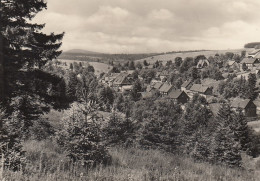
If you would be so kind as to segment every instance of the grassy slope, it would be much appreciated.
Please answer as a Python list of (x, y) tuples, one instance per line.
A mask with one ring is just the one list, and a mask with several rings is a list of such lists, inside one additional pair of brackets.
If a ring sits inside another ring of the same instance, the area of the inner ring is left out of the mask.
[[(98, 75), (103, 72), (106, 73), (113, 67), (105, 63), (97, 62), (87, 62), (88, 65), (89, 64), (93, 66), (95, 70), (95, 74)], [(69, 68), (70, 63), (77, 62), (77, 63), (82, 62), (84, 66), (86, 64), (86, 62), (77, 60), (73, 60), (59, 59), (59, 61), (64, 62), (68, 63), (67, 64), (67, 67), (65, 68)]]
[(120, 181), (131, 180), (139, 181), (158, 180), (177, 180), (186, 181), (205, 180), (205, 181), (212, 180), (245, 181), (256, 180), (260, 180), (258, 172), (227, 168), (222, 166), (211, 165), (206, 163), (195, 163), (192, 159), (177, 155), (169, 154), (156, 150), (142, 150), (133, 148), (129, 149), (115, 148), (110, 148), (110, 153), (112, 157), (112, 164), (108, 166), (100, 166), (90, 169), (83, 168), (78, 165), (73, 165), (67, 161), (64, 153), (58, 151), (58, 147), (49, 142), (28, 142), (24, 145), (30, 160), (33, 164), (29, 166), (29, 171), (24, 174), (18, 172), (17, 173), (5, 171), (5, 180), (27, 180), (34, 181), (39, 180), (60, 181), (69, 180), (73, 181), (84, 180)]
[[(213, 56), (217, 53), (219, 54), (223, 54), (227, 52), (232, 52), (236, 54), (240, 54), (242, 50), (246, 50), (245, 49), (238, 49), (234, 50), (212, 50), (206, 51), (192, 52), (176, 53), (160, 55), (146, 58), (138, 60), (136, 60), (136, 62), (140, 62), (142, 63), (145, 59), (148, 63), (152, 63), (152, 64), (158, 60), (158, 61), (162, 61), (164, 65), (167, 61), (171, 60), (174, 61), (174, 59), (177, 57), (182, 57), (183, 59), (187, 57), (195, 57), (199, 55), (205, 55), (206, 57)], [(249, 49), (246, 51), (250, 51), (249, 52), (253, 49)]]

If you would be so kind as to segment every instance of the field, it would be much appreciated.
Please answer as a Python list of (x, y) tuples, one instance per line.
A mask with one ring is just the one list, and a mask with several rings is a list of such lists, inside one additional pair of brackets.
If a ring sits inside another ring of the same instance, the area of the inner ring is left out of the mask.
[(77, 62), (77, 63), (82, 62), (83, 66), (86, 66), (88, 64), (93, 66), (95, 70), (95, 74), (98, 75), (99, 75), (103, 72), (106, 73), (113, 67), (107, 64), (98, 62), (85, 62), (77, 60), (60, 59), (57, 60), (61, 62), (65, 62), (67, 63), (67, 67), (65, 68), (68, 68), (70, 63)]
[[(92, 181), (151, 181), (163, 180), (166, 181), (208, 181), (212, 180), (235, 181), (255, 181), (260, 179), (259, 170), (253, 165), (249, 166), (245, 164), (245, 169), (238, 169), (228, 168), (224, 166), (212, 165), (205, 163), (194, 162), (191, 158), (185, 157), (178, 155), (166, 153), (158, 150), (143, 150), (136, 148), (131, 148), (127, 149), (116, 147), (110, 148), (109, 152), (112, 157), (112, 163), (106, 166), (102, 165), (91, 168), (84, 168), (80, 165), (68, 163), (64, 154), (58, 154), (55, 146), (47, 142), (38, 142), (33, 141), (27, 142), (24, 145), (31, 162), (31, 167), (23, 174), (19, 172), (12, 172), (6, 171), (3, 177), (7, 180), (27, 180), (34, 181), (38, 180), (61, 181), (66, 180), (81, 181), (85, 180)], [(244, 162), (249, 162), (246, 158)]]
[[(166, 54), (155, 56), (150, 57), (138, 60), (135, 61), (137, 62), (141, 62), (141, 63), (145, 60), (149, 63), (153, 64), (154, 63), (158, 60), (158, 61), (162, 61), (163, 64), (166, 64), (166, 62), (171, 60), (173, 61), (176, 57), (180, 57), (184, 58), (189, 57), (195, 57), (199, 55), (205, 55), (207, 57), (213, 56), (218, 53), (219, 54), (223, 54), (227, 52), (232, 52), (236, 54), (240, 54), (241, 52), (242, 51), (246, 49), (236, 49), (234, 50), (212, 50), (206, 51), (190, 52), (176, 53)], [(245, 51), (251, 52), (252, 50), (253, 49), (248, 49)]]

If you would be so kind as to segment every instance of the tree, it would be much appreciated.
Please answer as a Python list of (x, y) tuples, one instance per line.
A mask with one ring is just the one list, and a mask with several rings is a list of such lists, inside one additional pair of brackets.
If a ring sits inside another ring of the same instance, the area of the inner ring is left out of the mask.
[(135, 66), (133, 61), (130, 61), (129, 66), (129, 70), (135, 70)]
[(133, 86), (133, 88), (131, 92), (132, 100), (137, 101), (140, 97), (140, 93), (142, 89), (142, 85), (140, 81), (139, 80), (138, 78), (134, 83)]
[(97, 115), (95, 111), (96, 105), (92, 103), (87, 100), (84, 101), (83, 105), (73, 105), (68, 114), (63, 120), (64, 124), (63, 128), (58, 132), (57, 137), (57, 141), (65, 150), (70, 158), (75, 162), (81, 162), (85, 166), (94, 166), (101, 163), (106, 163), (110, 162), (110, 157), (105, 146), (102, 141), (100, 126), (100, 123), (104, 120)]
[(137, 68), (141, 70), (142, 69), (142, 65), (139, 61), (136, 65), (136, 69)]
[(182, 63), (182, 58), (180, 57), (176, 57), (175, 60), (175, 65), (176, 67), (180, 67), (180, 66)]
[[(42, 87), (32, 87), (30, 85), (31, 83), (27, 80), (31, 80), (33, 74), (37, 74), (41, 71), (32, 70), (33, 67), (37, 67), (41, 69), (45, 63), (58, 57), (62, 52), (57, 50), (61, 47), (61, 41), (65, 33), (57, 34), (52, 33), (48, 35), (41, 32), (44, 26), (40, 24), (32, 23), (32, 19), (40, 11), (47, 8), (47, 3), (43, 0), (15, 1), (11, 0), (7, 1), (1, 2), (1, 32), (0, 30), (1, 44), (2, 48), (0, 53), (2, 58), (0, 62), (0, 69), (3, 79), (0, 77), (0, 87), (5, 90), (1, 95), (4, 99), (0, 98), (6, 108), (10, 105), (8, 101), (10, 101), (14, 95), (17, 96), (25, 94), (38, 94), (39, 99), (49, 103), (53, 101), (49, 99), (43, 99), (42, 96), (47, 94), (41, 90)], [(38, 81), (44, 82), (46, 77), (44, 76), (39, 77)], [(25, 71), (18, 71), (23, 67)], [(6, 114), (11, 114), (8, 110)]]
[(104, 129), (103, 130), (106, 140), (107, 143), (105, 144), (112, 145), (116, 145), (125, 146), (127, 147), (133, 144), (135, 127), (134, 123), (128, 118), (124, 118), (114, 113), (110, 116), (108, 123)]
[(143, 62), (144, 66), (148, 66), (149, 65), (145, 59)]
[(74, 64), (70, 63), (70, 70), (73, 70), (73, 65)]
[(242, 67), (243, 71), (246, 71), (248, 68), (246, 64), (244, 63), (243, 62)]
[(212, 159), (215, 162), (221, 162), (226, 164), (230, 166), (241, 166), (241, 160), (240, 149), (241, 149), (239, 141), (237, 140), (233, 130), (232, 129), (232, 124), (234, 123), (233, 118), (233, 114), (234, 114), (229, 105), (225, 104), (223, 104), (220, 109), (216, 118), (216, 122), (215, 133), (213, 134), (214, 138), (212, 141), (211, 151)]
[(90, 65), (87, 67), (87, 71), (90, 72), (94, 73), (95, 71), (94, 67)]
[(254, 100), (257, 96), (256, 91), (255, 93), (256, 79), (256, 74), (254, 74), (250, 73), (248, 77), (248, 91), (247, 96), (249, 99), (253, 99)]

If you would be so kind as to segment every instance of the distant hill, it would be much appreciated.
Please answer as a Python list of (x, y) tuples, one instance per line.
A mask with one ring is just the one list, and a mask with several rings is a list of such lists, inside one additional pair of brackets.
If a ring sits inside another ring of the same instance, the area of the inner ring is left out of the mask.
[[(138, 62), (142, 63), (145, 60), (149, 63), (153, 64), (154, 63), (157, 61), (161, 61), (164, 64), (166, 64), (167, 61), (174, 61), (176, 57), (180, 57), (184, 59), (184, 58), (189, 57), (195, 57), (199, 55), (203, 55), (207, 57), (208, 58), (209, 56), (213, 56), (216, 54), (224, 54), (227, 52), (232, 52), (236, 54), (240, 54), (242, 50), (248, 50), (246, 49), (236, 49), (234, 50), (209, 50), (193, 51), (175, 52), (171, 52), (159, 55), (153, 56), (148, 57), (137, 60), (134, 62)], [(247, 51), (251, 51), (251, 48), (250, 50)]]
[(101, 53), (96, 52), (80, 49), (73, 49), (63, 52), (63, 54), (75, 54), (88, 55), (92, 55), (103, 54)]

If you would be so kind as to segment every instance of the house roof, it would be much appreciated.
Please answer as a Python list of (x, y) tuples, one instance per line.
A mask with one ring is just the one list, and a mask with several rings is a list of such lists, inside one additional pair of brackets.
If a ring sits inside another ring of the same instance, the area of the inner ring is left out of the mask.
[(119, 75), (115, 78), (113, 83), (116, 84), (130, 84), (130, 83), (127, 78), (128, 75), (124, 73), (123, 73)]
[(246, 99), (236, 98), (232, 100), (231, 103), (231, 107), (236, 108), (243, 108), (243, 109), (247, 107), (247, 106), (251, 100), (250, 99)]
[(251, 52), (247, 54), (249, 55), (254, 55), (258, 53), (259, 51), (260, 53), (260, 49), (256, 49)]
[(153, 88), (158, 89), (160, 89), (162, 87), (163, 83), (159, 82), (158, 82), (154, 84)]
[(168, 96), (169, 98), (176, 99), (180, 97), (182, 93), (187, 94), (183, 91), (179, 90), (175, 90), (175, 91), (170, 92)]
[(210, 106), (209, 107), (214, 116), (217, 116), (219, 111), (221, 107), (221, 104), (219, 103), (212, 103), (208, 105)]
[(152, 97), (153, 96), (152, 92), (141, 92), (141, 95), (143, 99), (147, 99)]
[(151, 92), (152, 90), (152, 88), (149, 84), (146, 89), (146, 92)]
[(230, 66), (231, 66), (236, 62), (232, 60), (230, 61), (229, 61), (226, 63)]
[(206, 59), (200, 59), (198, 63), (197, 64), (197, 68), (203, 68), (203, 67), (205, 63), (208, 67), (209, 64), (209, 61)]
[(260, 57), (260, 52), (256, 54), (254, 58), (255, 58), (259, 59)]
[(243, 63), (250, 64), (254, 64), (256, 60), (255, 58), (245, 58), (241, 61), (241, 65)]
[(191, 80), (187, 80), (180, 86), (186, 88), (193, 82)]
[(159, 90), (161, 92), (169, 92), (173, 87), (173, 85), (171, 85), (168, 83), (164, 83)]
[(189, 89), (192, 91), (201, 93), (205, 93), (209, 87), (208, 86), (204, 86), (201, 84), (193, 84), (193, 86)]

